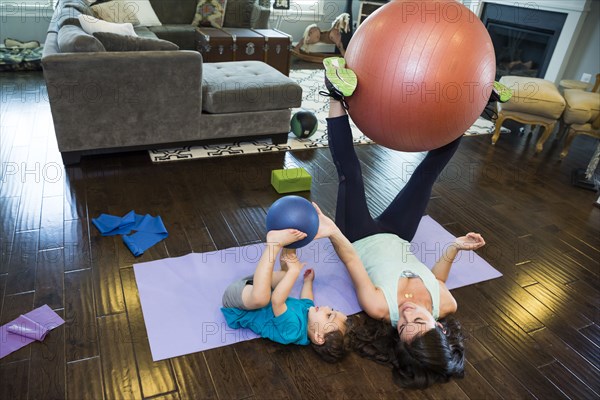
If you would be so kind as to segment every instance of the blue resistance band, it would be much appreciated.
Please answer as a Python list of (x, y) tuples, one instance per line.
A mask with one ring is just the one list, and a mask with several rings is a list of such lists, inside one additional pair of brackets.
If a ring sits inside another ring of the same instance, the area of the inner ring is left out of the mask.
[[(168, 233), (164, 225), (160, 216), (154, 217), (148, 214), (143, 216), (135, 213), (133, 210), (122, 217), (114, 216), (102, 213), (99, 217), (91, 219), (93, 223), (100, 232), (102, 236), (122, 235), (122, 240), (135, 257), (140, 256), (149, 248), (167, 237)], [(135, 233), (129, 235), (130, 231), (135, 231)]]

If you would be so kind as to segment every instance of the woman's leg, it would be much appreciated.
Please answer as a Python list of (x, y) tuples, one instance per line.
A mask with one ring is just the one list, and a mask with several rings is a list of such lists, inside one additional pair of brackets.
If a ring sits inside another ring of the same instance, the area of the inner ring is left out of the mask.
[(430, 151), (416, 169), (407, 183), (391, 203), (376, 220), (380, 223), (381, 228), (388, 232), (391, 232), (408, 241), (412, 240), (429, 201), (431, 194), (433, 185), (444, 168), (457, 150), (461, 137), (442, 147)]
[(327, 119), (329, 148), (338, 173), (339, 180), (335, 222), (347, 238), (352, 242), (381, 231), (369, 212), (364, 191), (364, 184), (360, 164), (354, 149), (351, 129), (348, 117), (340, 102), (332, 99), (330, 103), (329, 118)]

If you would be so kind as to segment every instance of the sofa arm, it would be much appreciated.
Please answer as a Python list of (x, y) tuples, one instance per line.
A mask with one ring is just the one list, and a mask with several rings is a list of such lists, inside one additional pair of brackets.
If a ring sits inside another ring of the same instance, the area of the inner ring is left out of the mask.
[(257, 2), (253, 7), (251, 17), (251, 28), (256, 29), (266, 29), (269, 27), (270, 9), (271, 8), (262, 6)]
[[(156, 144), (189, 140), (190, 132), (196, 132), (201, 111), (202, 77), (202, 58), (199, 53), (191, 51), (149, 51), (144, 52), (60, 53), (42, 57), (42, 63), (58, 144), (60, 152)], [(186, 133), (188, 138), (181, 139)]]

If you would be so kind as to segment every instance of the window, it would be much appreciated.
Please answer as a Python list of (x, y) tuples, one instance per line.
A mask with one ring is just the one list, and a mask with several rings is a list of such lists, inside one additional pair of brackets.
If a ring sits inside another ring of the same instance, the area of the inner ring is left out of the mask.
[(305, 20), (308, 18), (314, 19), (315, 21), (320, 20), (320, 18), (324, 13), (325, 4), (326, 0), (279, 0), (283, 3), (288, 2), (289, 6), (289, 10), (273, 9), (271, 4), (272, 13), (277, 14), (283, 14), (286, 20)]
[(52, 16), (53, 0), (0, 0), (0, 15), (2, 18), (0, 22), (4, 22), (8, 18), (19, 18), (24, 21), (50, 20)]

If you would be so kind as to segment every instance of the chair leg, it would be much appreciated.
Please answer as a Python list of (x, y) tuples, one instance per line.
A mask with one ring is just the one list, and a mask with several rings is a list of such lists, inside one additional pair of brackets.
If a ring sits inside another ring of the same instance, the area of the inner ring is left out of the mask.
[(544, 144), (553, 131), (556, 125), (556, 121), (555, 123), (549, 124), (541, 124), (541, 125), (544, 129), (543, 133), (541, 137), (538, 141), (536, 145), (536, 153), (540, 153), (543, 149)]
[(492, 141), (492, 145), (495, 145), (500, 135), (502, 125), (505, 119), (505, 118), (504, 114), (500, 111), (497, 118), (495, 122), (495, 128), (491, 141)]
[(561, 141), (565, 136), (569, 129), (569, 126), (566, 124), (565, 123), (563, 118), (561, 116), (561, 119), (559, 121), (559, 126), (556, 137), (557, 141)]
[(529, 124), (525, 124), (524, 126), (520, 128), (520, 133), (525, 134), (523, 135), (532, 134), (537, 128), (537, 126), (535, 125)]
[(568, 153), (572, 142), (574, 138), (576, 135), (576, 131), (572, 129), (569, 129), (567, 137), (566, 137), (563, 149), (560, 154), (560, 160), (564, 159)]

